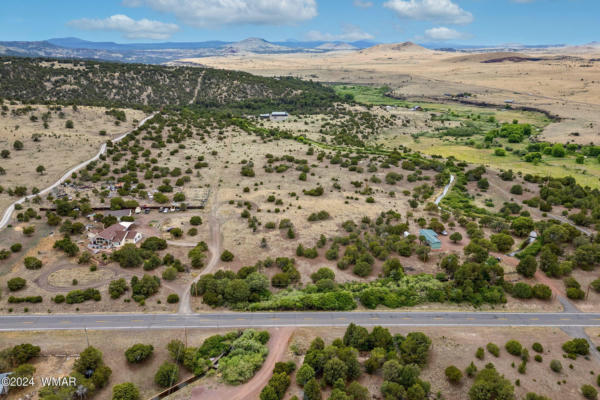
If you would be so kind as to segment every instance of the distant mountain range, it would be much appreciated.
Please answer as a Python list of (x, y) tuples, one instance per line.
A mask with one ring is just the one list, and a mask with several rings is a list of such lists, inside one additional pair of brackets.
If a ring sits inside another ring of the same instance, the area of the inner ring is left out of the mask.
[(318, 41), (304, 42), (297, 41), (271, 42), (258, 38), (250, 38), (237, 42), (214, 41), (194, 42), (133, 43), (124, 44), (112, 42), (94, 42), (71, 37), (69, 38), (55, 38), (42, 41), (0, 41), (0, 55), (40, 57), (77, 58), (138, 63), (159, 64), (183, 58), (194, 58), (247, 53), (266, 54), (309, 52), (321, 53), (332, 51), (365, 49), (377, 43), (365, 41), (359, 41), (350, 43)]
[[(361, 50), (382, 44), (369, 41), (344, 42), (340, 41), (331, 42), (323, 41), (301, 41), (289, 40), (282, 42), (271, 42), (258, 38), (250, 38), (237, 42), (215, 41), (193, 42), (133, 43), (126, 44), (111, 42), (96, 42), (71, 37), (67, 38), (55, 38), (42, 41), (0, 41), (0, 55), (35, 57), (68, 58), (75, 58), (136, 63), (161, 64), (184, 58), (196, 58), (249, 53), (262, 54), (278, 54), (308, 52), (315, 53), (322, 53), (334, 51), (346, 51)], [(494, 46), (484, 46), (431, 43), (419, 43), (425, 48), (444, 51), (521, 51), (561, 47), (566, 45), (551, 45), (529, 46), (517, 44), (510, 44)], [(597, 46), (596, 42), (586, 46)]]

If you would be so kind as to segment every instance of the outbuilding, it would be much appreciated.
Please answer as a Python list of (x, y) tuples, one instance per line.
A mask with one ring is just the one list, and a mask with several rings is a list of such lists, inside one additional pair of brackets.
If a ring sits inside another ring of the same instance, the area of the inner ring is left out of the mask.
[(430, 229), (422, 229), (419, 231), (419, 235), (424, 237), (428, 245), (434, 250), (441, 249), (441, 241), (440, 241), (436, 232)]
[(272, 112), (270, 116), (271, 120), (274, 121), (286, 121), (289, 116), (289, 114), (287, 112), (283, 111), (281, 112)]

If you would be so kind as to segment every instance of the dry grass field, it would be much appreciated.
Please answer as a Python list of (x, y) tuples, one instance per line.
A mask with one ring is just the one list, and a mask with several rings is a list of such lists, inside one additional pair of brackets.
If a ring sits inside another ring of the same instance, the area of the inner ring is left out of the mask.
[[(251, 55), (187, 59), (183, 61), (214, 67), (245, 71), (266, 76), (290, 75), (325, 82), (389, 86), (396, 96), (413, 100), (429, 100), (445, 101), (445, 94), (471, 93), (475, 102), (503, 105), (505, 100), (513, 100), (514, 107), (525, 106), (538, 108), (560, 116), (564, 120), (550, 125), (544, 132), (543, 137), (554, 142), (600, 143), (600, 78), (600, 63), (589, 60), (597, 58), (598, 49), (590, 49), (586, 52), (566, 48), (548, 52), (537, 51), (530, 53), (472, 53), (462, 54), (428, 50), (416, 45), (405, 43), (393, 45), (380, 45), (365, 50), (337, 52), (320, 54)], [(576, 131), (579, 136), (568, 136)]]
[[(40, 190), (55, 182), (70, 168), (90, 158), (98, 152), (101, 144), (109, 139), (132, 129), (138, 121), (146, 117), (144, 112), (137, 110), (125, 110), (126, 121), (115, 126), (115, 117), (104, 113), (108, 109), (97, 107), (78, 107), (76, 112), (72, 107), (63, 107), (50, 109), (45, 105), (26, 106), (19, 104), (9, 105), (5, 103), (6, 110), (0, 114), (0, 150), (10, 150), (10, 156), (0, 162), (6, 173), (0, 182), (4, 189), (0, 196), (0, 210), (3, 210), (18, 197), (10, 197), (6, 191), (20, 185), (27, 187), (29, 195), (34, 187)], [(15, 150), (13, 146), (15, 141), (23, 142), (23, 150)], [(46, 170), (41, 174), (35, 171), (40, 164)], [(73, 122), (73, 129), (66, 129), (67, 120)], [(45, 118), (49, 128), (43, 128)], [(100, 135), (101, 130), (106, 135)]]

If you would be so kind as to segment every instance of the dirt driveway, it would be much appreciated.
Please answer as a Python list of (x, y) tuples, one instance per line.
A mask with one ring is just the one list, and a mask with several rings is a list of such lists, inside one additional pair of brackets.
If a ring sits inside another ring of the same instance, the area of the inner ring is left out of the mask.
[(231, 386), (226, 386), (221, 389), (207, 389), (201, 386), (195, 387), (192, 391), (191, 400), (235, 400), (258, 399), (261, 391), (267, 384), (272, 375), (273, 368), (278, 361), (282, 360), (288, 347), (289, 342), (294, 330), (290, 327), (271, 330), (271, 337), (268, 343), (269, 353), (261, 368), (250, 381), (240, 386), (235, 387)]

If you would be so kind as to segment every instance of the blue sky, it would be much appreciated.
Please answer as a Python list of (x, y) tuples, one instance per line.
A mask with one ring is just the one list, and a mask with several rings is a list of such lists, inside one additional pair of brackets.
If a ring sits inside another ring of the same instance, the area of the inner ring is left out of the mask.
[(56, 37), (72, 36), (95, 41), (138, 42), (161, 41), (195, 41), (216, 40), (235, 41), (250, 37), (260, 37), (271, 41), (298, 40), (370, 40), (380, 42), (395, 42), (406, 41), (475, 44), (500, 44), (511, 43), (534, 44), (581, 44), (600, 40), (600, 0), (235, 0), (98, 0), (94, 1), (72, 0), (3, 0), (0, 18), (0, 40), (41, 40)]

